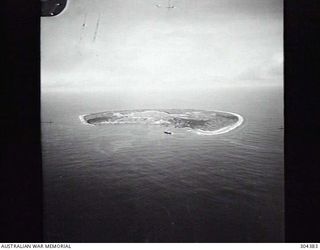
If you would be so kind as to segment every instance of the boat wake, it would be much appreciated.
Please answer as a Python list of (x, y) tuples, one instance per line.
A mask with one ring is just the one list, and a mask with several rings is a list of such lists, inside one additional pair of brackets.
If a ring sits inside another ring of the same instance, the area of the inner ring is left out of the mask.
[(244, 120), (242, 116), (234, 113), (221, 111), (215, 111), (175, 109), (169, 110), (134, 110), (114, 111), (110, 111), (84, 115), (80, 115), (79, 118), (83, 124), (90, 125), (110, 125), (133, 124), (156, 125), (168, 128), (185, 129), (200, 135), (214, 135), (226, 133), (240, 126)]

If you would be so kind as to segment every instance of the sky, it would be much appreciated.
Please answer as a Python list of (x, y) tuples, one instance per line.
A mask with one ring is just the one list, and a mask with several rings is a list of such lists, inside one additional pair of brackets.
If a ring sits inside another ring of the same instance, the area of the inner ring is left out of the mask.
[(41, 17), (41, 68), (42, 90), (81, 90), (119, 88), (152, 89), (170, 88), (177, 89), (186, 87), (201, 88), (232, 86), (283, 85), (283, 0), (170, 0), (175, 7), (169, 10), (165, 8), (168, 4), (168, 0), (68, 0), (67, 8), (59, 15), (54, 17)]

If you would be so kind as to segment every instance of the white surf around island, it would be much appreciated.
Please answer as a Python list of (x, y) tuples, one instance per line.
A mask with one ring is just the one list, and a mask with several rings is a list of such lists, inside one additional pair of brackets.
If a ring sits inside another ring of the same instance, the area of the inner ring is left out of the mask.
[(214, 131), (209, 131), (198, 129), (197, 129), (194, 131), (189, 130), (192, 132), (196, 132), (199, 135), (217, 135), (227, 133), (235, 129), (243, 124), (244, 120), (244, 119), (241, 115), (231, 112), (222, 111), (214, 110), (217, 112), (221, 112), (233, 115), (237, 117), (238, 119), (238, 121), (236, 123), (222, 128)]
[(87, 122), (84, 117), (90, 114), (82, 114), (84, 115), (80, 115), (78, 116), (82, 124), (90, 126), (94, 126), (94, 125)]
[[(190, 132), (195, 133), (199, 135), (218, 135), (227, 133), (235, 129), (243, 124), (244, 119), (241, 115), (231, 112), (217, 110), (211, 111), (198, 111), (179, 110), (183, 113), (177, 113), (175, 112), (171, 113), (161, 110), (134, 110), (130, 111), (110, 111), (93, 114), (88, 114), (80, 115), (79, 118), (82, 124), (93, 126), (110, 124), (108, 125), (131, 124), (139, 124), (160, 125), (167, 126), (171, 124), (168, 120), (168, 116), (174, 119), (177, 118), (184, 118), (192, 113), (211, 112), (216, 116), (221, 116), (221, 114), (227, 114), (236, 117), (237, 121), (234, 123), (214, 130), (210, 130), (186, 126), (182, 127), (171, 127), (175, 130), (178, 129), (183, 128)], [(101, 117), (108, 120), (102, 120), (91, 122), (89, 122), (93, 120), (97, 117), (101, 119)], [(111, 117), (116, 117), (116, 120), (111, 120), (110, 116)], [(159, 114), (166, 116), (167, 117), (159, 117)], [(127, 119), (123, 120), (123, 118), (130, 118), (130, 120)], [(164, 130), (169, 131), (173, 134), (172, 130)], [(187, 119), (191, 119), (189, 116)], [(135, 115), (140, 114), (137, 116)]]

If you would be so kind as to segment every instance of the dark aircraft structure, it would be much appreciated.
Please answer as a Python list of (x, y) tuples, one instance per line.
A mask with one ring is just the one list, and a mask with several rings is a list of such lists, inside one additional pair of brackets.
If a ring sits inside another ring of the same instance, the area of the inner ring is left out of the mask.
[(56, 16), (57, 15), (61, 13), (65, 8), (67, 4), (67, 0), (40, 0), (41, 4), (41, 16), (46, 17)]

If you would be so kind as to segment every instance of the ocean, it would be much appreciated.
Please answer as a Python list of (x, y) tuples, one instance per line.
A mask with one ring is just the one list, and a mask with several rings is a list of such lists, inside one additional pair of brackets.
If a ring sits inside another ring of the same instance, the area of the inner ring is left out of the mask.
[[(241, 87), (230, 87), (221, 88), (168, 90), (147, 90), (142, 93), (134, 90), (76, 91), (42, 91), (42, 139), (44, 202), (44, 227), (45, 241), (50, 242), (284, 242), (284, 173), (283, 150), (283, 92), (281, 86)], [(134, 110), (137, 109), (198, 109), (212, 111), (217, 110), (236, 113), (242, 116), (245, 121), (240, 126), (227, 133), (215, 135), (201, 135), (194, 133), (175, 133), (168, 135), (163, 133), (164, 128), (156, 125), (130, 124), (91, 126), (85, 125), (80, 121), (79, 116), (85, 114), (116, 110)]]

